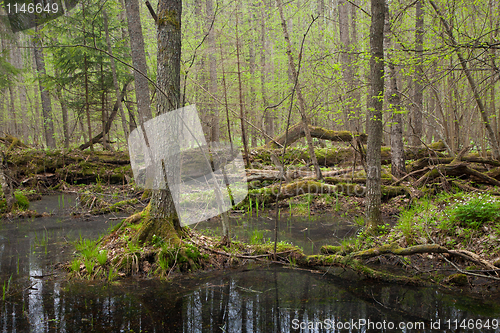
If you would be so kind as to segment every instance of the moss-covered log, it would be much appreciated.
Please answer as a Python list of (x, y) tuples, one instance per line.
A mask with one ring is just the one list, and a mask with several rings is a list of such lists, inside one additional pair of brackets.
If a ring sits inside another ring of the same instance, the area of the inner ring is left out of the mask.
[[(315, 152), (318, 162), (322, 166), (351, 165), (354, 157), (354, 151), (352, 147), (341, 147), (319, 148), (315, 147)], [(251, 153), (251, 161), (266, 164), (273, 164), (271, 160), (271, 153), (273, 153), (281, 159), (282, 153), (282, 149), (278, 149), (270, 148), (266, 146), (254, 148)], [(304, 148), (288, 147), (285, 156), (285, 160), (287, 164), (291, 163), (292, 164), (310, 160), (308, 151)], [(405, 149), (405, 155), (407, 160), (418, 159), (427, 157), (431, 154), (435, 155), (435, 152), (431, 151), (426, 148), (410, 148)], [(387, 165), (391, 163), (391, 156), (390, 147), (385, 146), (381, 148), (381, 163)], [(441, 158), (444, 154), (437, 152)]]
[[(123, 152), (113, 152), (99, 151), (93, 152), (73, 150), (75, 151), (55, 150), (44, 151), (40, 150), (20, 150), (10, 152), (9, 167), (12, 171), (11, 176), (19, 182), (27, 181), (25, 184), (34, 185), (38, 182), (44, 182), (44, 177), (40, 178), (39, 175), (51, 175), (50, 184), (44, 184), (50, 186), (55, 181), (65, 181), (69, 183), (88, 184), (99, 180), (104, 183), (121, 184), (125, 183), (127, 177), (132, 177), (130, 162), (127, 154)], [(53, 179), (54, 174), (57, 179)]]
[[(310, 132), (312, 137), (324, 140), (339, 142), (349, 142), (353, 140), (353, 136), (358, 138), (362, 143), (366, 143), (367, 136), (363, 133), (353, 133), (349, 131), (339, 131), (329, 130), (321, 127), (309, 125)], [(265, 147), (270, 148), (275, 148), (282, 147), (285, 142), (285, 138), (286, 136), (288, 146), (292, 144), (301, 138), (305, 137), (304, 127), (302, 123), (298, 123), (290, 128), (287, 136), (286, 132), (282, 133), (267, 143)]]
[(20, 139), (9, 134), (5, 134), (7, 135), (4, 137), (0, 137), (0, 142), (1, 142), (7, 147), (7, 151), (10, 151), (16, 148), (27, 148), (29, 147), (20, 140)]
[(379, 247), (351, 253), (350, 256), (355, 258), (366, 259), (386, 254), (391, 254), (403, 256), (425, 253), (448, 253), (449, 250), (437, 244), (430, 244), (418, 245), (407, 248), (402, 248), (394, 242), (390, 244), (386, 244)]
[(429, 285), (429, 283), (417, 278), (398, 275), (373, 269), (363, 264), (361, 261), (348, 256), (332, 255), (312, 255), (310, 256), (305, 256), (297, 260), (297, 264), (308, 267), (327, 266), (339, 266), (351, 269), (357, 273), (367, 278), (386, 282), (393, 283), (416, 286), (422, 286)]
[[(261, 203), (271, 203), (276, 201), (276, 197), (278, 196), (278, 200), (281, 200), (305, 194), (341, 194), (347, 196), (351, 196), (364, 197), (366, 191), (365, 187), (357, 184), (349, 183), (340, 183), (336, 185), (331, 185), (312, 180), (301, 180), (290, 184), (282, 185), (280, 192), (279, 184), (277, 184), (260, 189), (250, 191), (248, 197), (255, 201), (259, 201)], [(406, 189), (404, 187), (394, 186), (382, 186), (381, 190), (383, 199), (387, 199), (395, 196), (408, 194)]]

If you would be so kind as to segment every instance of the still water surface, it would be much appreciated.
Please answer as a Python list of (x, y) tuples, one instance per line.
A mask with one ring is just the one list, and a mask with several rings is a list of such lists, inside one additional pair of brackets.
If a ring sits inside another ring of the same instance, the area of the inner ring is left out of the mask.
[[(168, 282), (153, 279), (147, 280), (126, 279), (110, 284), (99, 281), (67, 282), (62, 273), (52, 270), (55, 263), (70, 259), (73, 251), (70, 242), (82, 237), (96, 237), (105, 232), (113, 221), (111, 216), (84, 218), (73, 218), (68, 215), (68, 208), (75, 204), (75, 198), (65, 195), (45, 198), (31, 206), (39, 211), (50, 210), (55, 214), (51, 217), (3, 222), (0, 227), (0, 285), (7, 286), (10, 279), (10, 288), (0, 307), (0, 331), (5, 332), (450, 332), (500, 332), (496, 319), (500, 319), (500, 302), (441, 292), (432, 288), (411, 288), (349, 279), (312, 271), (289, 269), (277, 266), (253, 267), (191, 275)], [(314, 241), (324, 236), (324, 221), (316, 226), (312, 221), (307, 227), (310, 232), (307, 237)], [(338, 233), (342, 226), (334, 227), (326, 225), (328, 233)], [(233, 221), (236, 225), (246, 223), (256, 227), (255, 221)], [(485, 324), (487, 319), (490, 327), (478, 329), (478, 323)], [(298, 233), (300, 221), (285, 221), (281, 223), (297, 224)], [(414, 329), (399, 329), (400, 324)], [(441, 329), (432, 330), (431, 325), (437, 328), (439, 323)], [(465, 328), (459, 328), (462, 322), (466, 324)], [(396, 329), (389, 329), (392, 323)], [(293, 237), (293, 229), (288, 232)]]

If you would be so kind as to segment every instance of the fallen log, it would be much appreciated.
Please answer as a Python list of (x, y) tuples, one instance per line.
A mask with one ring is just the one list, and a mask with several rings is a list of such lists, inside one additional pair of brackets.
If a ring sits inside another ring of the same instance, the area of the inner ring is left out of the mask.
[[(382, 255), (390, 254), (400, 256), (404, 256), (427, 253), (438, 254), (447, 254), (461, 258), (483, 266), (492, 271), (497, 271), (496, 267), (489, 262), (481, 258), (476, 254), (466, 250), (450, 250), (437, 244), (426, 244), (418, 245), (406, 248), (402, 248), (396, 243), (392, 243), (377, 247), (356, 252), (348, 252), (344, 255), (338, 253), (342, 253), (342, 247), (325, 246), (321, 248), (322, 253), (336, 253), (328, 255), (315, 255), (305, 256), (296, 260), (300, 265), (309, 267), (326, 266), (336, 266), (347, 267), (364, 276), (370, 278), (389, 282), (420, 285), (427, 283), (415, 278), (411, 278), (374, 270), (364, 265), (361, 260), (372, 258)], [(477, 276), (498, 280), (499, 278), (482, 275)]]
[(497, 180), (485, 174), (473, 169), (468, 167), (466, 163), (462, 162), (462, 163), (449, 164), (441, 165), (437, 165), (427, 172), (417, 180), (414, 184), (415, 187), (420, 187), (426, 182), (430, 181), (441, 176), (451, 176), (458, 177), (466, 175), (473, 176), (477, 178), (484, 183), (496, 186), (500, 186), (500, 181)]
[[(359, 138), (362, 143), (366, 143), (367, 135), (363, 133), (353, 133), (349, 131), (335, 131), (326, 129), (321, 127), (309, 125), (310, 132), (312, 137), (319, 139), (332, 141), (337, 142), (349, 142), (353, 140), (353, 136)], [(284, 145), (286, 137), (287, 145), (292, 144), (301, 138), (305, 136), (304, 128), (302, 123), (298, 123), (290, 128), (288, 131), (288, 135), (286, 135), (286, 132), (282, 133), (266, 144), (265, 147), (270, 148), (277, 148)]]
[(403, 256), (426, 253), (449, 253), (449, 250), (437, 244), (430, 244), (418, 245), (407, 248), (402, 248), (394, 242), (390, 244), (386, 244), (381, 246), (366, 250), (350, 253), (349, 256), (362, 259), (366, 259), (386, 254), (391, 254)]
[[(247, 181), (278, 181), (281, 174), (279, 170), (253, 169), (246, 169)], [(315, 173), (307, 169), (306, 170), (296, 169), (290, 169), (282, 176), (284, 180), (303, 178), (304, 179), (315, 178)], [(327, 183), (349, 182), (350, 178), (345, 174), (353, 172), (352, 168), (338, 170), (326, 171), (322, 172), (324, 178), (331, 178), (338, 175), (346, 175), (345, 178), (337, 177), (338, 181), (333, 180)], [(350, 181), (357, 183), (366, 183), (366, 178), (360, 178), (359, 181)], [(356, 168), (355, 171), (361, 170), (361, 168)]]
[[(261, 203), (272, 203), (276, 201), (276, 197), (278, 196), (278, 200), (286, 199), (305, 194), (341, 194), (347, 196), (365, 197), (366, 187), (357, 184), (349, 183), (340, 183), (336, 185), (331, 185), (312, 180), (302, 180), (281, 186), (281, 192), (278, 184), (262, 188), (257, 190), (249, 191), (248, 198)], [(381, 186), (382, 198), (384, 200), (401, 195), (411, 195), (405, 187), (395, 186)]]
[(367, 278), (377, 280), (393, 283), (416, 286), (425, 286), (430, 284), (418, 278), (398, 275), (380, 271), (371, 268), (363, 264), (361, 261), (348, 256), (332, 255), (311, 255), (309, 256), (305, 256), (296, 260), (298, 265), (309, 267), (326, 266), (335, 266), (346, 267)]
[[(319, 164), (328, 167), (342, 165), (346, 166), (351, 165), (355, 155), (355, 150), (351, 147), (330, 147), (328, 148), (315, 148), (315, 154)], [(274, 164), (270, 158), (273, 153), (281, 159), (283, 153), (283, 149), (276, 149), (265, 146), (255, 148), (251, 151), (250, 156), (251, 162), (256, 162), (266, 164)], [(309, 154), (306, 148), (288, 147), (285, 156), (285, 160), (287, 164), (310, 160)], [(431, 153), (434, 157), (437, 153), (439, 157), (444, 157), (443, 153), (431, 151), (427, 148), (418, 148), (410, 147), (405, 150), (405, 155), (407, 160), (412, 160), (428, 157)], [(385, 146), (381, 148), (381, 164), (386, 165), (391, 164), (391, 154), (390, 147)], [(433, 144), (439, 148), (440, 142)]]
[[(434, 165), (443, 164), (447, 164), (451, 163), (454, 159), (450, 157), (441, 157), (437, 158), (433, 157), (432, 158), (428, 157), (424, 157), (415, 161), (411, 163), (407, 166), (407, 171), (410, 173), (417, 170), (420, 170), (427, 166)], [(474, 154), (470, 155), (467, 155), (461, 158), (461, 160), (466, 162), (473, 163), (485, 164), (497, 167), (500, 167), (500, 162), (495, 160), (482, 158)]]

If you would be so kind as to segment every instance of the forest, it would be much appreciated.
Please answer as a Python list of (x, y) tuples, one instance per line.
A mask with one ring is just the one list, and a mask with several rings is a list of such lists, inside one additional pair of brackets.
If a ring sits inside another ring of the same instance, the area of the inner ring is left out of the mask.
[[(23, 277), (19, 267), (32, 267), (30, 253), (21, 258), (16, 248), (0, 248), (2, 263), (3, 307), (32, 301), (28, 285), (35, 274), (56, 289), (52, 274), (70, 284), (97, 281), (112, 287), (130, 277), (155, 278), (163, 283), (205, 272), (239, 270), (235, 275), (217, 276), (221, 289), (205, 299), (220, 297), (222, 308), (209, 308), (222, 331), (265, 331), (265, 321), (249, 324), (247, 316), (268, 316), (273, 310), (245, 303), (244, 293), (265, 293), (244, 282), (227, 282), (247, 270), (267, 269), (261, 288), (274, 280), (276, 295), (272, 302), (295, 296), (278, 297), (278, 276), (285, 276), (287, 269), (305, 270), (343, 279), (436, 289), (483, 302), (462, 317), (446, 299), (439, 310), (458, 322), (472, 317), (476, 328), (500, 313), (500, 303), (488, 303), (498, 289), (500, 263), (500, 103), (496, 100), (500, 70), (495, 62), (500, 44), (500, 2), (448, 0), (266, 0), (244, 1), (220, 0), (52, 0), (34, 1), (3, 0), (0, 4), (0, 184), (2, 189), (0, 245), (27, 221), (39, 223), (38, 229), (27, 231), (30, 251), (48, 256), (51, 266)], [(169, 300), (182, 314), (175, 318), (180, 331), (200, 331), (208, 319), (185, 310), (197, 302), (195, 295), (190, 304)], [(412, 299), (399, 310), (391, 306), (379, 319), (422, 320), (428, 329), (436, 318), (429, 313), (411, 314)], [(94, 220), (96, 233), (71, 236), (49, 219), (67, 220), (71, 215), (77, 229)], [(293, 318), (308, 321), (301, 309), (297, 318), (291, 312), (272, 314), (273, 328), (290, 325)], [(358, 291), (345, 287), (351, 296), (376, 308), (378, 302), (365, 285)], [(61, 311), (48, 306), (40, 325), (49, 328), (50, 317)], [(386, 306), (397, 301), (400, 290), (379, 298)], [(190, 115), (194, 108), (194, 119), (175, 121), (174, 114)], [(226, 297), (230, 287), (243, 293), (234, 300)], [(80, 290), (68, 297), (68, 303), (79, 303)], [(1, 320), (10, 327), (26, 327), (5, 317)], [(241, 307), (232, 324), (231, 303)], [(54, 204), (57, 196), (58, 208), (46, 211), (40, 207)], [(209, 187), (192, 185), (202, 177)], [(154, 320), (147, 329), (164, 327)], [(353, 310), (361, 318), (371, 311)], [(40, 299), (56, 297), (40, 291)], [(326, 311), (340, 317), (338, 308)], [(137, 303), (150, 307), (139, 295)], [(123, 320), (119, 311), (111, 314)]]

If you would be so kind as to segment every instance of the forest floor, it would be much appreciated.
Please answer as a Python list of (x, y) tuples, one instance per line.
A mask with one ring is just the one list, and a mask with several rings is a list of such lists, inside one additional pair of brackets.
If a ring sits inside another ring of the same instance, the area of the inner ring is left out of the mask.
[[(19, 205), (11, 214), (22, 216), (40, 216), (27, 208), (25, 200), (55, 191), (70, 192), (78, 195), (80, 206), (74, 213), (78, 215), (120, 212), (121, 216), (129, 216), (111, 230), (109, 235), (97, 241), (82, 240), (76, 244), (78, 254), (73, 261), (64, 265), (73, 277), (110, 279), (133, 274), (165, 277), (201, 269), (217, 269), (253, 262), (277, 263), (311, 269), (334, 266), (349, 270), (364, 278), (414, 285), (437, 285), (469, 290), (480, 293), (496, 293), (500, 279), (500, 197), (498, 183), (500, 163), (474, 154), (467, 155), (463, 152), (452, 159), (434, 150), (434, 156), (422, 157), (407, 165), (408, 176), (395, 180), (386, 169), (383, 173), (383, 199), (382, 210), (385, 222), (375, 233), (360, 232), (356, 237), (342, 241), (341, 246), (324, 246), (320, 255), (305, 255), (301, 249), (285, 243), (278, 243), (276, 258), (273, 243), (251, 245), (238, 242), (222, 243), (220, 239), (206, 237), (185, 227), (180, 242), (174, 245), (158, 237), (145, 244), (138, 244), (134, 239), (134, 235), (148, 215), (149, 193), (135, 188), (126, 154), (102, 152), (91, 153), (77, 151), (61, 152), (24, 149), (10, 151), (7, 165)], [(304, 163), (296, 162), (294, 172), (281, 173), (262, 158), (265, 150), (253, 152), (255, 169), (247, 170), (249, 181), (249, 196), (235, 210), (239, 212), (260, 209), (275, 217), (276, 209), (281, 209), (281, 214), (342, 216), (349, 217), (361, 227), (364, 223), (363, 172), (350, 160), (343, 166), (323, 166), (325, 179), (319, 183), (311, 177), (312, 170)], [(283, 177), (278, 208), (274, 205), (279, 178)], [(337, 271), (328, 269), (331, 274)]]

